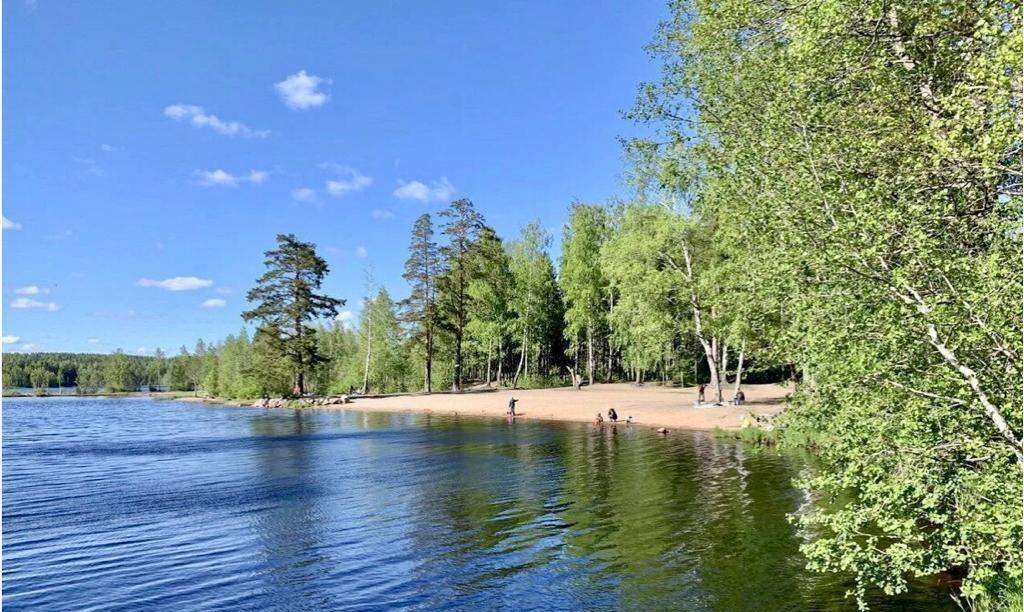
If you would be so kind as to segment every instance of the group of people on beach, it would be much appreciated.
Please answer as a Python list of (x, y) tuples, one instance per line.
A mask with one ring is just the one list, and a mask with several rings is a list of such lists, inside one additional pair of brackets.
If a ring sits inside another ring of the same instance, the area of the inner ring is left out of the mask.
[[(698, 406), (705, 403), (705, 395), (707, 384), (702, 383), (698, 387), (698, 395), (696, 403)], [(742, 390), (738, 390), (731, 401), (731, 403), (738, 406), (745, 403), (745, 394)]]

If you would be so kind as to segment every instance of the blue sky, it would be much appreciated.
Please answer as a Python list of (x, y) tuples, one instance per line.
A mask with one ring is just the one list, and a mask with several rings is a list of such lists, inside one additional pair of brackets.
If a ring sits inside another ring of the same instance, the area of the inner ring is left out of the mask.
[(663, 1), (601, 2), (59, 2), (4, 2), (3, 7), (3, 350), (148, 353), (158, 346), (172, 353), (200, 338), (214, 341), (240, 328), (245, 292), (262, 270), (262, 252), (273, 246), (275, 234), (290, 232), (317, 245), (332, 269), (325, 288), (357, 313), (368, 270), (398, 298), (407, 291), (401, 276), (411, 224), (423, 211), (438, 211), (449, 199), (468, 196), (503, 237), (512, 237), (532, 218), (557, 234), (572, 200), (600, 201), (624, 193), (622, 151), (616, 139), (635, 130), (618, 112), (630, 107), (638, 82), (655, 77), (656, 67), (643, 50), (665, 12)]

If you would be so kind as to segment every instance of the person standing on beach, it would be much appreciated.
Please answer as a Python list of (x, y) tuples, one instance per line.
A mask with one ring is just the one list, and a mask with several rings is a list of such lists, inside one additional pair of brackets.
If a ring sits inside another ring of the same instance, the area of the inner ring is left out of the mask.
[(512, 417), (516, 416), (515, 407), (518, 400), (513, 397), (509, 399), (508, 408), (507, 414)]
[(705, 396), (706, 384), (701, 383), (698, 388), (698, 403), (701, 404), (705, 402)]

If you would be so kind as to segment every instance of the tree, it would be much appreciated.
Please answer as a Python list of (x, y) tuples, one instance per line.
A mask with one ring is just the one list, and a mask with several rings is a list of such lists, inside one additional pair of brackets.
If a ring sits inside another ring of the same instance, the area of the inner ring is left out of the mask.
[(780, 314), (771, 352), (803, 371), (789, 422), (822, 435), (820, 470), (801, 484), (830, 503), (800, 515), (812, 568), (854, 572), (859, 598), (870, 584), (894, 593), (906, 588), (907, 578), (946, 570), (963, 579), (962, 593), (969, 598), (990, 596), (1002, 585), (1021, 585), (1021, 473), (1024, 466), (1020, 404), (1022, 378), (1020, 297), (1024, 283), (1020, 266), (1021, 234), (1021, 3), (878, 2), (809, 4), (727, 0), (720, 2), (678, 1), (651, 49), (665, 61), (663, 82), (643, 85), (633, 116), (657, 132), (630, 147), (657, 189), (686, 195), (695, 213), (738, 262), (755, 299)]
[(30, 370), (30, 377), (32, 386), (36, 391), (38, 393), (42, 393), (49, 386), (51, 378), (51, 372), (43, 367), (41, 366), (37, 366)]
[(501, 240), (491, 227), (484, 226), (473, 246), (471, 261), (473, 272), (468, 292), (470, 297), (468, 330), (469, 336), (485, 348), (485, 384), (490, 386), (492, 378), (492, 364), (495, 351), (497, 359), (496, 380), (498, 385), (502, 385), (505, 340), (508, 334), (512, 319), (509, 303), (513, 284), (508, 255)]
[(104, 386), (104, 376), (102, 368), (97, 364), (89, 364), (82, 367), (78, 372), (77, 381), (76, 380), (78, 394), (90, 394), (98, 391)]
[(151, 387), (163, 384), (164, 376), (167, 370), (167, 360), (165, 354), (162, 349), (157, 348), (154, 354), (153, 359), (149, 362), (147, 370), (147, 385)]
[(569, 349), (578, 360), (580, 346), (585, 343), (587, 351), (587, 376), (589, 385), (594, 383), (595, 359), (595, 335), (606, 325), (608, 285), (601, 266), (600, 251), (608, 236), (609, 231), (606, 211), (603, 207), (574, 203), (571, 208), (569, 220), (564, 230), (559, 281), (566, 302), (565, 319), (565, 337), (569, 344)]
[(383, 393), (405, 391), (409, 371), (407, 355), (402, 342), (402, 331), (398, 321), (395, 305), (387, 291), (381, 287), (373, 299), (366, 300), (361, 317), (360, 354), (365, 367), (362, 394), (372, 389)]
[(327, 264), (317, 253), (313, 244), (298, 241), (293, 234), (277, 235), (278, 248), (265, 252), (267, 271), (258, 279), (255, 287), (248, 292), (247, 300), (257, 303), (256, 307), (241, 314), (245, 321), (259, 321), (258, 335), (264, 336), (272, 348), (292, 363), (295, 387), (300, 395), (305, 393), (305, 375), (323, 359), (317, 350), (316, 337), (309, 323), (318, 318), (336, 316), (338, 307), (345, 302), (318, 292), (329, 269)]
[(403, 322), (411, 327), (410, 340), (422, 348), (424, 355), (424, 390), (429, 394), (432, 390), (432, 372), (435, 347), (435, 335), (438, 322), (438, 312), (436, 300), (438, 277), (441, 270), (438, 249), (433, 240), (433, 228), (430, 215), (425, 213), (415, 221), (403, 278), (410, 284), (410, 295), (400, 302)]
[(104, 385), (108, 391), (118, 392), (131, 390), (134, 387), (132, 377), (131, 363), (126, 355), (119, 348), (109, 357), (104, 366), (103, 375)]
[(532, 221), (524, 227), (518, 240), (512, 243), (510, 250), (510, 267), (513, 285), (510, 308), (515, 317), (513, 326), (520, 338), (520, 360), (514, 380), (514, 385), (518, 382), (520, 375), (529, 376), (531, 363), (536, 363), (536, 374), (543, 374), (542, 361), (551, 362), (555, 352), (554, 343), (560, 339), (563, 316), (561, 296), (559, 292), (552, 262), (546, 251), (550, 244), (550, 239), (537, 221)]
[(453, 390), (461, 390), (463, 383), (463, 341), (468, 321), (468, 310), (470, 301), (469, 288), (472, 277), (472, 269), (470, 264), (471, 248), (483, 226), (483, 219), (469, 199), (460, 199), (451, 203), (449, 207), (440, 213), (445, 220), (442, 231), (448, 242), (440, 249), (444, 270), (437, 284), (439, 321), (444, 330), (452, 337), (454, 354)]

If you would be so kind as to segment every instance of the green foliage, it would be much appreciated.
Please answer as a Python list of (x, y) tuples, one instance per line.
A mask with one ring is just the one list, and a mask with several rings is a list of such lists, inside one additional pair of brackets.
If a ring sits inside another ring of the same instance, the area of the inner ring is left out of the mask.
[(484, 226), (483, 219), (469, 199), (461, 199), (453, 202), (440, 214), (445, 220), (442, 231), (448, 242), (440, 248), (443, 271), (438, 280), (437, 295), (440, 328), (448, 334), (453, 346), (453, 389), (460, 390), (463, 385), (464, 365), (463, 342), (469, 320), (469, 308), (471, 300), (469, 288), (474, 276), (471, 250)]
[(409, 250), (409, 257), (406, 262), (403, 277), (410, 285), (410, 295), (400, 302), (403, 322), (409, 326), (409, 340), (422, 351), (424, 366), (424, 390), (429, 393), (432, 389), (432, 375), (436, 336), (439, 320), (439, 314), (437, 306), (437, 284), (441, 269), (440, 255), (433, 239), (434, 232), (430, 215), (425, 213), (418, 218), (414, 225)]
[(604, 207), (575, 203), (571, 207), (569, 220), (564, 229), (560, 267), (559, 283), (565, 302), (564, 336), (568, 343), (568, 349), (578, 362), (580, 351), (585, 347), (587, 354), (587, 369), (589, 381), (593, 384), (596, 365), (594, 356), (596, 343), (607, 337), (607, 332), (610, 291), (601, 263), (601, 250), (610, 235), (608, 212)]
[(134, 379), (130, 360), (122, 351), (118, 350), (113, 353), (105, 362), (103, 368), (103, 374), (104, 386), (107, 391), (120, 392), (132, 390), (135, 388)]
[(658, 205), (628, 205), (620, 211), (614, 233), (601, 250), (601, 264), (616, 298), (609, 316), (613, 340), (622, 351), (626, 363), (636, 371), (652, 370), (666, 358), (666, 347), (671, 347), (686, 325), (687, 287), (677, 265), (682, 261), (679, 238), (684, 228), (684, 218), (665, 207)]
[(676, 1), (651, 50), (665, 62), (662, 82), (643, 86), (633, 117), (656, 127), (657, 136), (631, 146), (645, 191), (683, 198), (717, 252), (704, 278), (738, 298), (732, 303), (715, 296), (721, 333), (751, 341), (770, 359), (797, 364), (803, 375), (792, 418), (820, 435), (821, 471), (801, 483), (825, 502), (799, 518), (810, 542), (804, 548), (813, 568), (854, 573), (859, 601), (870, 584), (892, 593), (905, 589), (907, 576), (925, 576), (945, 570), (964, 575), (963, 596), (982, 601), (993, 584), (1021, 583), (1022, 360), (1020, 352), (1021, 240), (1020, 139), (1021, 3), (879, 2), (767, 3), (750, 0)]
[(563, 357), (562, 343), (563, 339), (564, 307), (553, 264), (547, 250), (550, 244), (550, 238), (541, 228), (538, 221), (532, 221), (523, 228), (519, 239), (510, 245), (509, 264), (512, 281), (512, 294), (508, 305), (514, 318), (510, 328), (520, 341), (520, 367), (523, 375), (546, 374), (552, 369), (557, 372)]
[[(55, 386), (67, 387), (82, 386), (82, 375), (88, 368), (92, 374), (103, 369), (110, 355), (70, 353), (5, 353), (3, 357), (3, 384), (5, 388), (22, 387), (34, 387), (31, 378), (33, 371), (40, 369), (45, 370), (46, 374), (36, 372), (36, 378), (44, 387)], [(133, 388), (138, 385), (145, 384), (147, 373), (156, 357), (134, 356), (123, 355), (128, 360), (131, 373), (130, 384)], [(98, 378), (92, 376), (85, 385), (92, 393), (103, 386), (102, 375)], [(41, 383), (45, 375), (47, 382)]]
[(305, 391), (305, 375), (324, 359), (318, 352), (315, 333), (308, 323), (320, 317), (334, 317), (343, 301), (318, 292), (329, 269), (326, 263), (317, 253), (313, 244), (300, 242), (291, 234), (277, 236), (278, 247), (265, 253), (267, 271), (257, 280), (257, 284), (247, 295), (248, 301), (257, 303), (254, 308), (242, 314), (244, 321), (259, 321), (257, 332), (278, 355), (287, 359), (292, 363), (296, 388), (301, 393)]
[(374, 299), (364, 302), (360, 325), (358, 361), (363, 364), (363, 379), (360, 386), (363, 393), (387, 393), (408, 391), (411, 387), (411, 370), (408, 355), (403, 344), (403, 334), (397, 318), (396, 307), (386, 290), (380, 289)]

